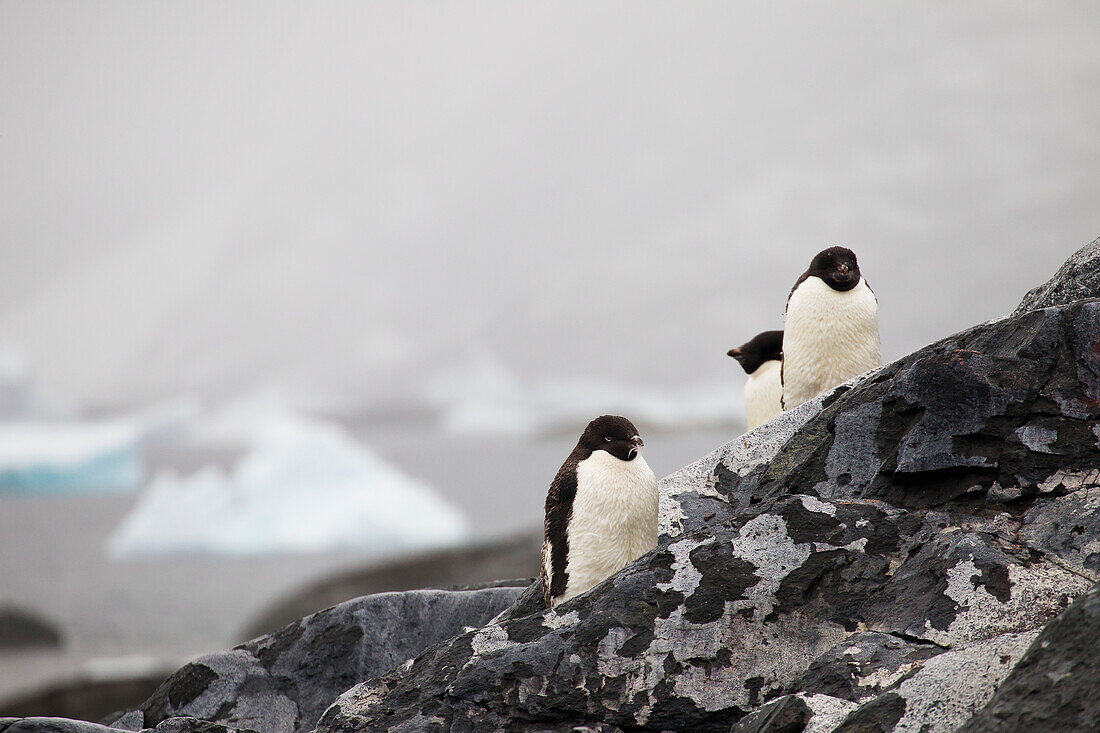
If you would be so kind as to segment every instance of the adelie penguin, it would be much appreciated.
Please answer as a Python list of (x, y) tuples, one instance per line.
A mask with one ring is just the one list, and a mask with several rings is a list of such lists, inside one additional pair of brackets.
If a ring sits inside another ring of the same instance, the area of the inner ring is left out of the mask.
[(854, 253), (845, 247), (831, 247), (820, 252), (814, 257), (808, 270), (798, 279), (788, 298), (782, 347), (783, 357), (781, 372), (783, 409), (789, 410), (881, 364), (877, 298), (862, 276)]
[(782, 413), (781, 396), (782, 398), (781, 369), (783, 330), (774, 330), (760, 333), (749, 341), (736, 348), (730, 350), (726, 353), (737, 360), (748, 376), (744, 389), (744, 393), (747, 428), (751, 430)]
[(542, 573), (546, 603), (551, 606), (585, 592), (656, 546), (658, 518), (658, 490), (655, 475), (641, 455), (643, 442), (634, 425), (624, 417), (604, 415), (590, 422), (551, 484), (546, 502)]

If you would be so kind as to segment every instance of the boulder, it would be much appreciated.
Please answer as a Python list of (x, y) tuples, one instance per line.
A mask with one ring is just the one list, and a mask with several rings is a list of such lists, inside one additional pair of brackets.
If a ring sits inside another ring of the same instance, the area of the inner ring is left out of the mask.
[(55, 648), (61, 646), (62, 641), (60, 633), (55, 626), (37, 615), (21, 609), (12, 607), (0, 607), (0, 652), (10, 650), (20, 650), (38, 647), (43, 648)]
[(499, 581), (503, 578), (529, 578), (537, 573), (541, 562), (542, 535), (538, 532), (460, 547), (428, 551), (385, 563), (346, 571), (313, 583), (267, 609), (248, 625), (241, 636), (242, 640), (251, 639), (276, 630), (309, 614), (352, 598), (385, 592), (432, 588), (483, 587), (490, 584), (526, 586), (530, 581)]
[(1047, 625), (986, 705), (959, 729), (959, 733), (1033, 733), (1037, 731), (1088, 732), (1100, 730), (1100, 706), (1096, 701), (1096, 692), (1100, 687), (1100, 657), (1097, 653), (1097, 641), (1100, 637), (1100, 586), (1095, 586), (1054, 621)]
[[(94, 723), (57, 717), (28, 717), (26, 718), (0, 718), (0, 733), (117, 733), (118, 729)], [(260, 733), (262, 732), (228, 727), (224, 725), (191, 718), (181, 717), (167, 719), (154, 728), (146, 729), (147, 733)]]
[(1097, 238), (1071, 256), (1051, 279), (1028, 292), (1014, 314), (1015, 316), (1027, 311), (1058, 305), (1065, 305), (1079, 300), (1100, 297), (1100, 238)]
[(727, 731), (772, 700), (800, 694), (763, 718), (814, 721), (809, 695), (838, 702), (829, 723), (838, 730), (954, 730), (984, 706), (1042, 627), (1097, 581), (1100, 517), (1087, 491), (1100, 485), (1100, 300), (1036, 310), (970, 329), (877, 370), (744, 437), (662, 482), (662, 538), (658, 548), (584, 596), (528, 615), (509, 614), (429, 650), (413, 663), (350, 689), (321, 718), (318, 731), (419, 730), (439, 726), (461, 730), (562, 730), (600, 723), (633, 730)]
[[(252, 729), (268, 733), (289, 733), (312, 730), (320, 715), (336, 696), (362, 679), (381, 675), (432, 645), (461, 633), (465, 628), (481, 626), (514, 602), (524, 589), (520, 587), (496, 587), (473, 590), (428, 590), (378, 594), (349, 601), (307, 617), (280, 630), (227, 651), (198, 658), (171, 675), (140, 708), (141, 719), (135, 721), (132, 712), (123, 717), (126, 729), (159, 728), (167, 720), (189, 718), (239, 729)], [(116, 716), (112, 726), (124, 722)]]

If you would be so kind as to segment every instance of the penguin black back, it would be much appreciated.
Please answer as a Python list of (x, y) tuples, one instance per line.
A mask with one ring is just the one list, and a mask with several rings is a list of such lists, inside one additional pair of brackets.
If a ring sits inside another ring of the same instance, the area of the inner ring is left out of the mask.
[(752, 375), (764, 362), (782, 359), (782, 346), (783, 330), (778, 330), (764, 331), (742, 345), (727, 352), (728, 356), (735, 358), (747, 374)]

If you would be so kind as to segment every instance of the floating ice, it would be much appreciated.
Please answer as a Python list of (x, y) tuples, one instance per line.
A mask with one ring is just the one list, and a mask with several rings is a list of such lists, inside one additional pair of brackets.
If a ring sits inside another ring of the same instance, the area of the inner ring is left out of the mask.
[(229, 470), (209, 466), (184, 477), (169, 471), (158, 475), (107, 543), (114, 556), (174, 553), (217, 553), (238, 555), (345, 550), (390, 554), (463, 541), (469, 532), (463, 515), (428, 487), (381, 460), (334, 425), (281, 412), (229, 409), (197, 429), (202, 438), (218, 437), (248, 442), (244, 456)]
[(137, 487), (143, 479), (142, 459), (138, 449), (141, 427), (135, 420), (120, 419), (82, 422), (34, 420), (18, 420), (0, 421), (0, 493), (34, 494), (109, 491), (128, 491)]

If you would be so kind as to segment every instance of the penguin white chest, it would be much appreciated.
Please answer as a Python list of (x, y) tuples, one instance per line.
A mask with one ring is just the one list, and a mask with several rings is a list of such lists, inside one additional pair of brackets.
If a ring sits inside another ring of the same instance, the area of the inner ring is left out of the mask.
[(863, 279), (849, 291), (835, 291), (818, 277), (811, 276), (798, 285), (788, 302), (783, 342), (782, 392), (784, 408), (788, 410), (827, 391), (860, 374), (881, 364), (876, 297)]
[(640, 455), (632, 461), (623, 461), (599, 449), (577, 465), (577, 489), (567, 530), (568, 554), (566, 569), (568, 580), (564, 594), (553, 602), (558, 603), (588, 590), (656, 546), (657, 536), (658, 502), (657, 482), (652, 470)]
[(782, 413), (781, 398), (782, 394), (781, 375), (781, 360), (769, 360), (760, 365), (748, 378), (744, 390), (747, 427), (750, 430)]

